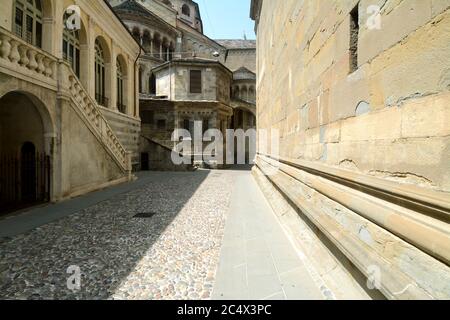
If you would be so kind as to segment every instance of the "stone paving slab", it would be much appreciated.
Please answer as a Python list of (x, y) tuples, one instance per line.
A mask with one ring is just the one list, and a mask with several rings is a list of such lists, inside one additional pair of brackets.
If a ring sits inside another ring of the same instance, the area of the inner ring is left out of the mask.
[(157, 176), (162, 174), (146, 172), (138, 173), (138, 179), (132, 182), (123, 184), (97, 191), (59, 203), (40, 206), (23, 210), (19, 213), (12, 214), (5, 217), (0, 217), (0, 239), (11, 237), (30, 231), (38, 227), (65, 217), (106, 200), (142, 187), (151, 182)]
[(245, 300), (320, 300), (324, 299), (318, 286), (312, 279), (295, 249), (284, 232), (271, 208), (251, 175), (247, 173), (242, 173), (236, 175), (225, 232), (220, 261), (213, 293), (213, 299), (222, 300), (232, 299)]

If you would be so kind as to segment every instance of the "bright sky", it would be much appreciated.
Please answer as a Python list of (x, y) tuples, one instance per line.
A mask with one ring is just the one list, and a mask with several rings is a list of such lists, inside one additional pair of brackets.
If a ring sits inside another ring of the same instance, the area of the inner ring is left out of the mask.
[(204, 33), (209, 37), (213, 39), (243, 39), (245, 31), (248, 40), (255, 39), (254, 27), (254, 23), (250, 18), (250, 0), (194, 0), (199, 4), (204, 28)]

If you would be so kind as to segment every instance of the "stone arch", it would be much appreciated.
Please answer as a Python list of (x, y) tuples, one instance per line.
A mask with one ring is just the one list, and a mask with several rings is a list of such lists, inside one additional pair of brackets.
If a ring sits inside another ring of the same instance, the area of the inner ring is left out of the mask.
[[(27, 91), (14, 90), (6, 93), (0, 99), (0, 161), (6, 157), (15, 158), (19, 166), (24, 164), (23, 154), (24, 150), (31, 151), (30, 146), (32, 146), (32, 156), (40, 156), (30, 162), (37, 166), (32, 170), (44, 170), (39, 172), (39, 182), (45, 181), (46, 190), (45, 193), (46, 201), (50, 200), (51, 190), (55, 180), (55, 175), (54, 170), (47, 170), (43, 161), (49, 157), (51, 164), (55, 163), (54, 147), (56, 134), (55, 125), (48, 109), (45, 104), (35, 95)], [(23, 186), (25, 177), (24, 170), (16, 174), (9, 172), (2, 171), (0, 174), (0, 184), (2, 179), (12, 179)], [(23, 200), (20, 193), (15, 192), (16, 200)], [(36, 186), (29, 186), (28, 190), (38, 187)], [(2, 198), (0, 202), (8, 201)], [(45, 200), (36, 198), (31, 200)], [(36, 180), (33, 178), (27, 180), (30, 181)], [(42, 162), (45, 167), (40, 167)], [(53, 171), (53, 177), (49, 174)], [(41, 162), (35, 163), (36, 159)], [(45, 178), (40, 174), (45, 174)], [(38, 171), (34, 171), (34, 175)], [(50, 180), (50, 184), (46, 183)]]
[(101, 36), (97, 36), (95, 40), (95, 55), (94, 59), (95, 65), (95, 75), (94, 79), (95, 83), (95, 95), (97, 103), (105, 107), (110, 107), (111, 93), (111, 82), (113, 78), (111, 72), (112, 68), (111, 67), (111, 51), (107, 41)]
[(131, 31), (132, 35), (138, 43), (141, 43), (141, 31), (139, 27), (135, 26), (131, 29)]
[(153, 49), (154, 55), (152, 55), (156, 58), (162, 58), (160, 54), (161, 52), (161, 48), (163, 39), (160, 33), (156, 32), (155, 33), (153, 39), (154, 51)]
[(234, 89), (234, 90), (233, 94), (235, 98), (240, 98), (240, 90), (239, 86), (235, 86)]
[(111, 49), (109, 44), (103, 36), (99, 35), (98, 35), (95, 40), (95, 43), (98, 43), (103, 51), (104, 57), (106, 63), (111, 63)]
[(255, 101), (256, 97), (255, 87), (251, 85), (250, 87), (249, 85), (248, 92), (248, 97), (249, 101)]
[(183, 4), (181, 8), (181, 11), (183, 15), (190, 17), (191, 15), (191, 11), (190, 7), (186, 4)]
[(118, 54), (116, 58), (116, 83), (117, 83), (116, 87), (117, 95), (117, 109), (121, 112), (126, 114), (128, 111), (128, 68), (127, 61), (122, 54)]
[(151, 53), (152, 50), (151, 45), (152, 39), (151, 32), (147, 29), (145, 29), (143, 33), (142, 40), (142, 45), (145, 50), (147, 53)]
[(248, 99), (248, 89), (246, 85), (244, 85), (241, 87), (240, 94), (241, 94), (240, 98), (243, 100), (247, 101)]

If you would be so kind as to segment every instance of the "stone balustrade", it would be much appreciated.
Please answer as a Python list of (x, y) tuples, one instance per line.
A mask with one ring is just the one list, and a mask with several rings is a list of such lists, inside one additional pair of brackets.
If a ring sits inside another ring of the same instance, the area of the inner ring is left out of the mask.
[(0, 27), (0, 66), (23, 75), (32, 77), (45, 82), (48, 85), (56, 87), (57, 79), (57, 71), (58, 59), (55, 57), (21, 39), (12, 33)]

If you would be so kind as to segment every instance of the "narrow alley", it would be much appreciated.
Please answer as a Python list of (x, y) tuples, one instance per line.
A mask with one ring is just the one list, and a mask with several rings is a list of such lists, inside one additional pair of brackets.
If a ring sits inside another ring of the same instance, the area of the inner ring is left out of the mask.
[[(0, 221), (0, 270), (1, 278), (0, 299), (230, 299), (323, 299), (320, 290), (315, 285), (280, 226), (253, 178), (250, 170), (200, 171), (190, 173), (142, 173), (137, 181), (129, 185), (123, 185), (54, 205), (38, 208)], [(81, 278), (79, 290), (66, 286), (71, 275), (67, 269), (72, 266), (79, 267)]]

